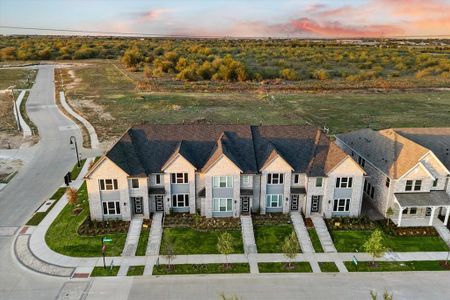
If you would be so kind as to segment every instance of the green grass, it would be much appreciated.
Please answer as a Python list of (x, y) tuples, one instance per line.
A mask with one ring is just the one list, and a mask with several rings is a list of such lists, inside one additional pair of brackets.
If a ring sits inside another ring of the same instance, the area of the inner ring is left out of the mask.
[(139, 276), (143, 275), (145, 266), (141, 265), (142, 266), (130, 266), (127, 272), (127, 276)]
[(290, 265), (292, 265), (292, 269), (289, 269), (286, 267), (287, 263), (281, 262), (276, 262), (272, 263), (258, 263), (258, 265), (260, 273), (273, 273), (294, 272), (312, 272), (312, 270), (311, 265), (307, 262), (294, 262)]
[(182, 227), (175, 228), (164, 228), (161, 246), (161, 254), (167, 253), (166, 249), (170, 242), (172, 241), (174, 249), (176, 255), (193, 254), (218, 254), (217, 245), (218, 237), (224, 232), (230, 233), (233, 238), (233, 243), (234, 253), (243, 253), (243, 244), (240, 230), (214, 231), (198, 231), (190, 228)]
[(49, 208), (44, 212), (35, 212), (34, 214), (26, 224), (27, 225), (32, 226), (36, 226), (40, 224), (40, 223), (51, 210), (56, 204), (64, 194), (67, 188), (63, 187), (61, 187), (52, 195), (51, 200), (55, 200)]
[(101, 267), (97, 266), (96, 268), (95, 266), (90, 276), (92, 277), (111, 276), (117, 276), (117, 274), (119, 270), (120, 267), (118, 266), (113, 266), (111, 270), (109, 266), (107, 266), (106, 270), (102, 265)]
[(334, 262), (318, 262), (320, 268), (322, 272), (339, 272), (339, 270)]
[(80, 167), (78, 167), (78, 163), (75, 164), (71, 171), (71, 180), (76, 180), (84, 165), (86, 161), (86, 159), (82, 159), (81, 161), (80, 159)]
[(373, 267), (370, 262), (359, 262), (357, 267), (352, 262), (348, 261), (344, 263), (349, 272), (378, 272), (409, 271), (444, 271), (445, 269), (441, 266), (439, 261), (419, 261), (397, 262), (388, 262), (384, 261), (376, 262), (377, 266)]
[(232, 263), (227, 268), (222, 264), (190, 264), (172, 265), (170, 270), (168, 270), (166, 265), (162, 265), (154, 266), (152, 275), (171, 275), (194, 274), (212, 274), (235, 273), (249, 273), (250, 271), (249, 265), (245, 263)]
[(19, 109), (22, 116), (25, 121), (29, 126), (31, 130), (33, 135), (38, 135), (38, 129), (34, 123), (30, 119), (26, 110), (26, 103), (28, 99), (29, 95), (29, 92), (27, 91), (24, 96), (23, 98)]
[(315, 228), (308, 228), (308, 232), (314, 249), (316, 253), (322, 253), (324, 252)]
[(142, 227), (140, 235), (136, 252), (135, 256), (145, 256), (148, 243), (148, 240), (150, 231), (150, 227), (144, 228), (146, 227)]
[[(78, 228), (89, 214), (89, 207), (87, 197), (86, 183), (83, 184), (78, 191), (80, 204), (83, 209), (80, 214), (76, 216), (72, 215), (73, 206), (67, 204), (48, 229), (45, 238), (47, 244), (52, 250), (65, 255), (77, 257), (95, 257), (101, 255), (101, 236), (82, 236), (78, 235), (77, 230)], [(112, 238), (113, 242), (107, 244), (106, 256), (120, 256), (124, 246), (126, 238), (126, 233), (118, 233), (116, 234), (109, 234), (108, 237)]]
[(258, 253), (282, 253), (282, 246), (286, 237), (288, 237), (293, 231), (292, 225), (286, 224), (282, 224), (278, 225), (258, 225), (254, 227), (255, 235), (255, 239), (257, 247)]
[[(444, 241), (438, 236), (426, 237), (428, 236), (394, 236), (383, 233), (384, 241), (384, 245), (390, 250), (396, 252), (409, 252), (432, 251), (448, 251), (448, 247)], [(354, 251), (364, 252), (363, 245), (364, 243), (369, 237), (373, 231), (360, 230), (362, 231), (354, 230), (335, 230), (330, 232), (333, 238), (334, 244), (338, 252), (356, 252)]]

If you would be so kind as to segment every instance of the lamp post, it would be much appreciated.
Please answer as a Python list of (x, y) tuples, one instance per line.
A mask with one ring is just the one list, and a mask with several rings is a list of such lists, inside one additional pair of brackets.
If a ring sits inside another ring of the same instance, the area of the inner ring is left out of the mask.
[(80, 163), (79, 155), (78, 151), (76, 138), (75, 136), (71, 136), (70, 139), (70, 145), (74, 144), (75, 146), (76, 155), (77, 159), (77, 164), (79, 168), (81, 166)]

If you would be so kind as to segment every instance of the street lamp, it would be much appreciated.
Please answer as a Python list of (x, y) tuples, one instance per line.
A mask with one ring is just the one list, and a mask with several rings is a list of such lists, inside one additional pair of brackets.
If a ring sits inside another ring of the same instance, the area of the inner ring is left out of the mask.
[(77, 164), (79, 168), (81, 166), (80, 163), (79, 155), (78, 151), (76, 138), (75, 136), (71, 136), (70, 139), (70, 145), (74, 144), (75, 146), (76, 155), (77, 159)]

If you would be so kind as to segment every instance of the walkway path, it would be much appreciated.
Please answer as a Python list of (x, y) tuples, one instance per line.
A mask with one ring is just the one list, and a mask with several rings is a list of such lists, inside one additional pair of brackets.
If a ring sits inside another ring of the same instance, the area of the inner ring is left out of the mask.
[(162, 235), (162, 222), (163, 214), (162, 212), (158, 212), (153, 215), (152, 222), (149, 235), (148, 244), (146, 252), (146, 255), (159, 255), (161, 241)]
[(257, 248), (255, 240), (253, 227), (252, 220), (251, 216), (246, 215), (240, 217), (241, 221), (241, 228), (245, 254), (247, 255), (251, 273), (255, 274), (259, 273), (259, 270), (255, 254), (257, 254)]
[(299, 242), (300, 244), (301, 249), (303, 253), (314, 253), (315, 251), (312, 244), (308, 231), (305, 225), (302, 217), (299, 212), (291, 212), (291, 213), (290, 217)]
[(439, 233), (440, 237), (447, 243), (448, 247), (450, 247), (450, 230), (445, 226), (441, 220), (437, 219), (436, 219), (433, 224), (433, 225), (438, 233)]
[(322, 217), (318, 216), (311, 216), (313, 223), (320, 241), (324, 252), (329, 253), (336, 253), (337, 251), (334, 245), (328, 230), (324, 221)]
[(136, 251), (139, 240), (139, 237), (141, 232), (143, 221), (143, 217), (135, 217), (131, 220), (126, 240), (122, 254), (124, 258), (118, 272), (118, 276), (126, 276), (129, 266), (128, 262), (127, 257), (135, 256)]

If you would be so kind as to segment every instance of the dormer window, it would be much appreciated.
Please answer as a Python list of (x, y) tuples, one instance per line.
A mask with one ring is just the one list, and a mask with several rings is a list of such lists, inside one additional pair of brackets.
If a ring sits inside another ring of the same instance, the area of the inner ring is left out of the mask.
[(421, 189), (422, 180), (407, 180), (406, 183), (405, 187), (405, 191), (412, 191), (414, 187), (414, 191), (420, 191)]
[(161, 174), (156, 174), (155, 177), (155, 184), (160, 185), (161, 183)]
[(317, 177), (316, 180), (315, 186), (318, 187), (322, 187), (323, 183), (323, 178), (321, 177)]
[(336, 188), (351, 188), (352, 186), (352, 177), (338, 177), (336, 180)]
[(436, 187), (438, 186), (438, 179), (435, 179), (433, 182), (433, 185), (431, 186)]
[(132, 180), (131, 178), (132, 188), (135, 189), (139, 188), (139, 180), (135, 178), (133, 178)]
[(267, 184), (283, 184), (284, 180), (284, 174), (280, 173), (271, 173), (267, 175)]
[(184, 184), (188, 183), (188, 173), (172, 173), (171, 176), (171, 183), (174, 184)]
[(294, 184), (299, 184), (300, 182), (300, 175), (298, 174), (294, 174)]

